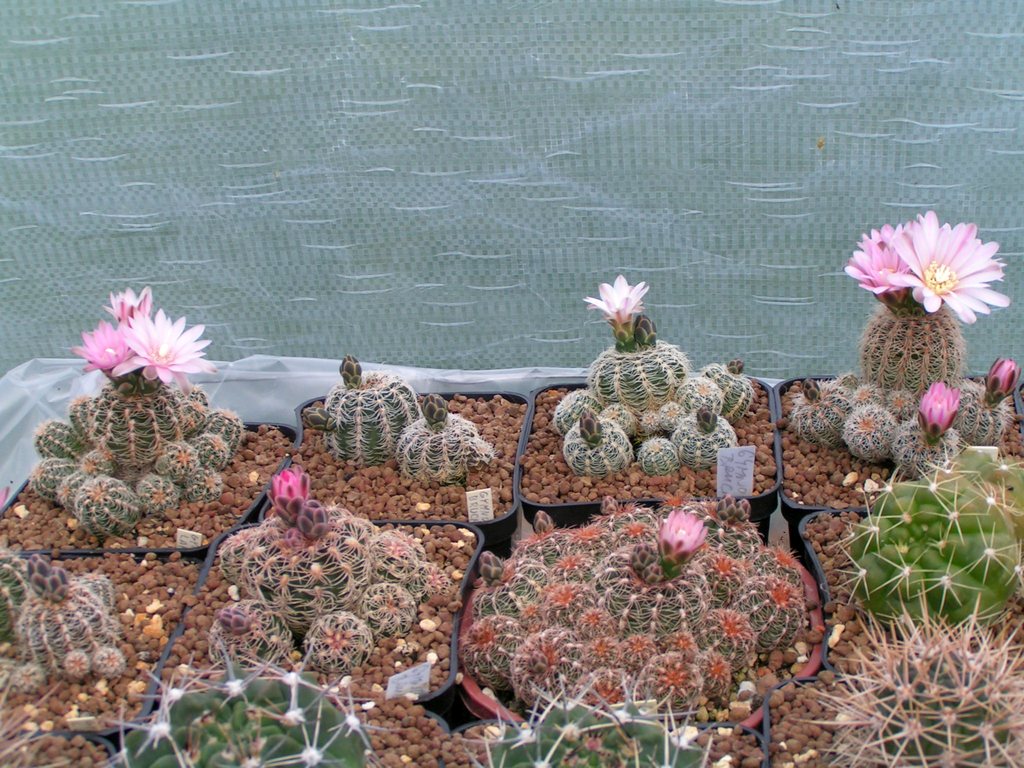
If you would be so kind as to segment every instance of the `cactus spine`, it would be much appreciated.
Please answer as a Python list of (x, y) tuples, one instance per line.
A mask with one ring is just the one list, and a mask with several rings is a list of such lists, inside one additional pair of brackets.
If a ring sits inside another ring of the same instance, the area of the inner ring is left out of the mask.
[(755, 394), (751, 381), (743, 375), (744, 365), (743, 360), (735, 359), (725, 365), (717, 364), (711, 364), (702, 369), (701, 374), (714, 382), (722, 392), (723, 400), (721, 411), (721, 415), (732, 424), (736, 422), (746, 414), (753, 402)]
[(933, 383), (941, 381), (951, 386), (959, 386), (965, 372), (966, 350), (960, 325), (945, 305), (934, 313), (925, 313), (920, 307), (897, 312), (881, 304), (876, 310), (865, 328), (860, 343), (860, 359), (863, 378), (886, 390), (903, 389), (921, 393)]
[(682, 464), (696, 470), (709, 468), (717, 463), (718, 450), (725, 448), (737, 446), (737, 438), (734, 430), (726, 419), (705, 410), (681, 419), (676, 429), (672, 434), (671, 441), (676, 447)]
[(813, 444), (829, 447), (839, 447), (842, 443), (842, 435), (845, 422), (853, 407), (847, 391), (836, 382), (832, 381), (824, 382), (820, 384), (812, 379), (805, 379), (802, 384), (801, 391), (797, 396), (790, 419), (791, 426), (800, 438)]
[(439, 395), (433, 394), (426, 397), (423, 404), (423, 417), (406, 427), (400, 435), (395, 448), (399, 469), (405, 476), (448, 485), (464, 483), (469, 469), (488, 464), (494, 457), (493, 447), (479, 436), (476, 426), (471, 422), (459, 416), (449, 414), (446, 400)]
[(570, 468), (575, 474), (596, 477), (603, 477), (625, 469), (633, 459), (632, 445), (627, 435), (616, 422), (600, 419), (592, 412), (586, 411), (566, 435), (563, 444), (563, 457)]

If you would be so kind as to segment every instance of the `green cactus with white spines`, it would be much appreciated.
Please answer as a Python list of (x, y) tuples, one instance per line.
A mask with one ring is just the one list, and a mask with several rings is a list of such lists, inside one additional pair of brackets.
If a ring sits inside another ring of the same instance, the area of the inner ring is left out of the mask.
[(637, 422), (636, 437), (642, 440), (648, 437), (658, 436), (666, 431), (663, 427), (664, 422), (662, 417), (661, 408), (657, 410), (641, 412), (637, 418)]
[(614, 403), (605, 407), (601, 410), (599, 415), (601, 419), (608, 421), (613, 421), (618, 424), (629, 438), (636, 437), (638, 430), (638, 419), (636, 414), (627, 407), (619, 403)]
[(72, 424), (55, 419), (51, 419), (42, 423), (37, 427), (34, 437), (34, 447), (41, 457), (75, 460), (86, 450), (86, 441), (84, 437)]
[(52, 502), (57, 501), (62, 483), (76, 471), (77, 465), (75, 460), (51, 457), (41, 459), (33, 468), (29, 478), (29, 486), (41, 497)]
[(616, 422), (602, 419), (592, 412), (586, 411), (566, 435), (563, 442), (563, 457), (573, 473), (580, 476), (601, 477), (618, 472), (629, 466), (633, 459), (633, 448), (628, 436)]
[(964, 443), (968, 445), (987, 446), (998, 446), (1004, 433), (1013, 423), (1014, 417), (1012, 401), (1008, 398), (1003, 398), (994, 402), (986, 396), (985, 385), (965, 379), (960, 385), (960, 403), (954, 426)]
[(601, 403), (586, 389), (579, 389), (568, 392), (559, 402), (555, 409), (552, 423), (557, 432), (563, 436), (575, 425), (585, 410), (590, 410), (596, 413), (601, 410)]
[(701, 375), (711, 379), (721, 390), (723, 397), (721, 415), (732, 424), (744, 416), (749, 410), (755, 400), (755, 392), (751, 380), (743, 375), (744, 365), (743, 360), (735, 359), (724, 365), (720, 364), (710, 364), (701, 370)]
[(924, 613), (956, 623), (973, 616), (984, 623), (995, 620), (1017, 587), (1020, 546), (1010, 518), (1005, 509), (1007, 497), (1001, 496), (974, 471), (931, 472), (926, 479), (893, 484), (878, 496), (869, 515), (858, 527), (849, 551), (855, 567), (855, 593), (865, 608), (879, 619), (890, 620), (905, 612), (919, 619)]
[(671, 436), (671, 442), (676, 446), (681, 464), (696, 470), (706, 469), (716, 464), (719, 449), (737, 446), (737, 438), (734, 430), (727, 420), (708, 411), (699, 411), (698, 413), (681, 419), (676, 429)]
[(135, 494), (139, 501), (143, 515), (160, 515), (178, 507), (181, 499), (181, 488), (170, 478), (154, 473), (149, 473), (140, 478), (135, 487)]
[(813, 444), (828, 447), (840, 447), (842, 443), (842, 434), (846, 420), (853, 408), (848, 391), (835, 381), (816, 382), (812, 379), (804, 379), (789, 419), (790, 425), (799, 438)]
[(702, 375), (687, 378), (679, 387), (675, 395), (675, 401), (681, 405), (686, 413), (692, 414), (700, 410), (708, 410), (718, 415), (722, 414), (725, 396), (721, 388), (712, 378)]
[(668, 401), (659, 408), (657, 412), (659, 431), (666, 434), (670, 434), (676, 427), (680, 419), (687, 415), (687, 411), (683, 405), (677, 401)]
[(880, 462), (889, 458), (893, 441), (897, 430), (897, 422), (886, 408), (877, 404), (869, 403), (855, 407), (845, 422), (842, 435), (844, 442), (854, 456), (870, 462)]
[(288, 662), (295, 648), (291, 630), (282, 619), (257, 600), (242, 600), (219, 610), (209, 633), (209, 642), (212, 647), (222, 649), (233, 662), (241, 665), (261, 667), (265, 665), (282, 666)]
[(134, 491), (124, 482), (108, 475), (97, 475), (83, 482), (72, 499), (72, 509), (76, 518), (86, 531), (99, 535), (126, 535), (133, 531), (143, 512), (144, 503)]
[(395, 446), (395, 454), (400, 472), (407, 477), (448, 485), (465, 483), (468, 471), (490, 463), (495, 455), (493, 447), (480, 436), (475, 425), (463, 417), (449, 413), (446, 399), (433, 393), (425, 398), (422, 409), (423, 417), (404, 428)]
[(329, 392), (322, 408), (309, 408), (303, 414), (303, 423), (307, 428), (326, 432), (326, 446), (337, 459), (353, 461), (357, 466), (370, 466), (382, 464), (392, 457), (402, 431), (419, 418), (420, 413), (415, 392), (409, 384), (396, 375), (384, 372), (363, 373), (361, 365), (353, 356), (345, 356), (340, 369), (342, 381)]
[(0, 642), (9, 642), (15, 638), (14, 630), (18, 614), (28, 588), (28, 575), (26, 561), (15, 554), (0, 548)]
[(680, 465), (679, 455), (675, 446), (671, 440), (661, 437), (650, 437), (642, 443), (636, 453), (637, 462), (644, 473), (653, 476), (661, 476), (670, 475), (678, 472)]

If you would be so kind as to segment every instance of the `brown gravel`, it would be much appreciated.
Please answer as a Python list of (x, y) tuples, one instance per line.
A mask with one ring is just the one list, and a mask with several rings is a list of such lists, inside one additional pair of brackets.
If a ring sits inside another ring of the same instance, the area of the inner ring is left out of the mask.
[[(71, 682), (51, 675), (43, 690), (29, 694), (8, 692), (3, 708), (10, 713), (19, 710), (43, 731), (68, 729), (65, 716), (95, 715), (99, 723), (98, 731), (139, 715), (154, 666), (158, 661), (169, 636), (180, 620), (185, 607), (194, 603), (193, 591), (198, 581), (200, 564), (174, 553), (165, 561), (151, 554), (138, 561), (130, 555), (107, 554), (102, 556), (62, 560), (60, 564), (73, 574), (100, 573), (112, 578), (117, 596), (117, 612), (124, 631), (121, 649), (126, 659), (126, 672), (117, 680), (104, 680), (91, 675), (82, 682)], [(0, 655), (15, 658), (17, 653), (9, 643), (0, 646)]]
[[(77, 529), (77, 521), (61, 507), (41, 498), (28, 488), (20, 494), (15, 505), (0, 522), (0, 543), (17, 550), (46, 549), (96, 549), (102, 547), (113, 549), (143, 547), (151, 549), (176, 547), (176, 530), (181, 528), (202, 533), (204, 546), (239, 522), (262, 491), (291, 449), (292, 440), (276, 428), (261, 424), (255, 431), (246, 431), (241, 445), (233, 461), (222, 473), (224, 490), (219, 500), (208, 503), (187, 503), (163, 517), (148, 517), (139, 522), (134, 536), (107, 538), (102, 544), (97, 538)], [(17, 513), (19, 505), (24, 505), (28, 514), (21, 518)]]
[[(621, 472), (602, 478), (577, 477), (568, 467), (562, 455), (562, 438), (552, 426), (554, 411), (560, 401), (571, 390), (564, 387), (545, 390), (537, 396), (529, 441), (521, 461), (523, 471), (521, 496), (536, 505), (563, 504), (581, 502), (596, 502), (609, 494), (619, 500), (661, 498), (678, 495), (708, 499), (716, 495), (716, 477), (714, 468), (698, 471), (683, 466), (676, 475), (654, 477), (644, 474), (635, 462)], [(759, 382), (753, 381), (756, 397), (750, 411), (733, 426), (740, 445), (753, 445), (756, 449), (754, 496), (773, 490), (776, 483), (776, 465), (774, 455), (774, 427), (769, 409), (768, 392)]]
[[(863, 507), (865, 503), (863, 483), (868, 477), (881, 485), (892, 475), (893, 467), (891, 462), (879, 464), (870, 463), (857, 458), (844, 449), (830, 448), (813, 445), (797, 437), (789, 428), (788, 419), (801, 388), (802, 381), (796, 380), (781, 395), (782, 418), (779, 425), (782, 442), (783, 483), (782, 488), (785, 499), (793, 504), (836, 509)], [(1005, 433), (1000, 445), (1003, 454), (1024, 458), (1024, 451), (1019, 428), (1016, 422)]]
[(374, 764), (387, 768), (437, 768), (445, 743), (449, 738), (448, 730), (436, 719), (428, 715), (422, 706), (403, 699), (384, 701), (382, 696), (376, 696), (373, 709), (361, 711), (361, 717), (369, 727), (369, 736), (378, 761)]
[(502, 517), (512, 510), (515, 457), (527, 410), (527, 404), (513, 402), (501, 396), (487, 397), (469, 397), (457, 395), (449, 401), (449, 411), (475, 423), (481, 436), (495, 448), (496, 459), (486, 466), (469, 471), (466, 486), (444, 486), (401, 477), (395, 459), (374, 467), (357, 467), (352, 461), (339, 461), (327, 450), (323, 433), (312, 430), (304, 431), (303, 442), (295, 457), (295, 463), (301, 465), (312, 478), (312, 496), (326, 504), (340, 504), (356, 515), (375, 520), (434, 520), (469, 521), (465, 495), (466, 490), (492, 488), (495, 518)]
[(109, 756), (106, 748), (78, 734), (67, 738), (60, 736), (44, 736), (33, 740), (15, 754), (8, 758), (11, 762), (5, 763), (5, 768), (29, 768), (35, 766), (45, 766), (49, 768), (71, 767), (76, 768), (100, 768), (107, 765)]
[[(355, 698), (372, 698), (386, 687), (388, 678), (397, 671), (428, 661), (428, 654), (437, 654), (437, 660), (431, 671), (431, 690), (436, 691), (448, 681), (451, 664), (450, 652), (454, 620), (461, 607), (460, 591), (465, 573), (476, 547), (476, 537), (469, 530), (450, 525), (437, 526), (402, 526), (398, 527), (418, 539), (424, 547), (428, 559), (437, 565), (450, 577), (451, 586), (448, 592), (435, 595), (419, 606), (417, 622), (410, 633), (402, 638), (387, 638), (377, 646), (368, 664), (353, 671), (349, 690)], [(207, 634), (219, 609), (234, 601), (227, 581), (221, 575), (216, 561), (192, 609), (186, 617), (184, 634), (173, 644), (163, 676), (166, 681), (173, 675), (178, 680), (194, 671), (210, 669), (218, 659), (211, 658)], [(437, 627), (432, 630), (420, 628), (420, 623), (427, 619)], [(337, 683), (322, 677), (322, 684)], [(386, 531), (394, 526), (382, 526)]]

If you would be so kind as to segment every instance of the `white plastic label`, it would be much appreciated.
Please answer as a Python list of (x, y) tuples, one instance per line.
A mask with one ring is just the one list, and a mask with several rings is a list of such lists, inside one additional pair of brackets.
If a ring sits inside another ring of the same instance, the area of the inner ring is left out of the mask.
[(753, 487), (755, 460), (755, 446), (743, 446), (732, 448), (726, 448), (718, 450), (717, 465), (717, 497), (728, 495), (739, 497), (751, 496), (753, 492)]
[(203, 537), (200, 533), (186, 529), (178, 528), (176, 534), (176, 545), (180, 548), (189, 549), (202, 547), (204, 543)]
[(469, 520), (471, 522), (484, 522), (494, 520), (493, 497), (491, 488), (478, 489), (480, 490), (467, 491), (466, 496)]
[(990, 459), (995, 460), (999, 459), (999, 449), (995, 446), (971, 446), (965, 449), (966, 451), (983, 455)]
[(89, 715), (66, 718), (65, 722), (69, 730), (74, 731), (95, 731), (99, 729), (99, 725), (96, 717)]
[(409, 694), (414, 694), (418, 697), (429, 692), (430, 686), (430, 673), (433, 666), (429, 661), (412, 667), (389, 678), (385, 694), (387, 700), (393, 699)]

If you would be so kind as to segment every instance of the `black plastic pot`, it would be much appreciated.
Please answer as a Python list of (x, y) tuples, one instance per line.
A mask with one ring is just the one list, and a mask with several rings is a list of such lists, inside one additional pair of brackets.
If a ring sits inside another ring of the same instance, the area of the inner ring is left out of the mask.
[[(513, 477), (513, 498), (511, 506), (507, 509), (495, 510), (494, 520), (472, 522), (484, 535), (484, 548), (504, 556), (510, 551), (512, 538), (518, 526), (517, 511), (520, 505), (519, 486)], [(532, 421), (533, 401), (514, 393), (495, 391), (452, 391), (420, 394), (438, 394), (449, 400), (457, 395), (488, 400), (500, 396), (512, 402), (523, 404), (527, 406), (522, 429), (517, 444), (517, 456), (521, 453), (528, 435), (528, 427)], [(303, 412), (312, 405), (324, 401), (326, 396), (321, 396), (305, 401), (295, 409), (297, 423), (301, 425)], [(354, 514), (359, 514), (359, 510), (351, 510)]]
[[(176, 552), (201, 558), (205, 557), (212, 543), (200, 547), (190, 548), (147, 548), (143, 547), (80, 549), (65, 549), (59, 550), (66, 554), (87, 555), (108, 553), (133, 554), (155, 552), (159, 554), (168, 554)], [(236, 523), (224, 533), (230, 533), (236, 531), (249, 522), (254, 520), (264, 505), (270, 485), (269, 480), (254, 500), (239, 517)], [(301, 424), (297, 430), (295, 426), (273, 423), (247, 423), (244, 428), (249, 431), (255, 431), (261, 426), (273, 427), (292, 439), (292, 448), (296, 450), (302, 441)], [(18, 498), (28, 485), (27, 479), (19, 487), (17, 492), (0, 511), (0, 518), (4, 517), (18, 502)], [(292, 460), (289, 453), (280, 463), (274, 474), (289, 466)], [(53, 548), (28, 550), (14, 550), (29, 553), (52, 553)]]
[[(523, 472), (521, 461), (531, 433), (538, 395), (551, 389), (566, 388), (571, 391), (586, 388), (585, 381), (579, 380), (573, 383), (541, 387), (531, 392), (528, 428), (525, 432), (516, 466), (515, 489), (521, 500), (524, 516), (531, 525), (537, 512), (542, 509), (549, 514), (558, 527), (569, 527), (583, 525), (600, 512), (600, 502), (575, 502), (560, 504), (542, 504), (528, 499), (522, 489)], [(781, 442), (777, 431), (773, 428), (774, 438), (773, 447), (776, 466), (776, 483), (770, 490), (756, 496), (748, 497), (751, 507), (751, 521), (757, 524), (763, 538), (767, 540), (771, 516), (778, 506), (778, 492), (782, 477)], [(773, 423), (779, 419), (779, 403), (771, 386), (757, 379), (751, 380), (768, 394), (769, 412)], [(650, 506), (660, 504), (664, 499), (654, 498), (635, 499), (619, 498), (620, 503), (637, 503)]]

